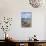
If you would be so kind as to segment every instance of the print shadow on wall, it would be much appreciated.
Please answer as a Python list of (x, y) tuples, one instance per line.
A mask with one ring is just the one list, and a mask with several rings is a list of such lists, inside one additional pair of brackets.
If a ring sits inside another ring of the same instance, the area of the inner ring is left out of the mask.
[(32, 12), (21, 12), (21, 27), (32, 27)]

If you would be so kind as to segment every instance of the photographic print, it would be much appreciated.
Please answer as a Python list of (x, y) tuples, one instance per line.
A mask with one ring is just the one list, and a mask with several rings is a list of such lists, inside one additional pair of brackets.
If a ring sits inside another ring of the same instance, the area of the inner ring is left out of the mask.
[(24, 27), (32, 27), (32, 12), (21, 12), (21, 26)]

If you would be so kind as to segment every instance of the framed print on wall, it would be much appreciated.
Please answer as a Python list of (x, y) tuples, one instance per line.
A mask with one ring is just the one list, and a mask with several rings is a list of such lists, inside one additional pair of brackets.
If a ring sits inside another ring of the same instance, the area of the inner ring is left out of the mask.
[(32, 27), (32, 12), (21, 12), (21, 26), (24, 27)]

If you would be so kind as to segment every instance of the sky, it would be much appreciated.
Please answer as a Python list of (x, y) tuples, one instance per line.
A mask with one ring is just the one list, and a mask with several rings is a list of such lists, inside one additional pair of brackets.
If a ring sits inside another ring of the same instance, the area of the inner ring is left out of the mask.
[(21, 18), (32, 18), (32, 12), (21, 12)]

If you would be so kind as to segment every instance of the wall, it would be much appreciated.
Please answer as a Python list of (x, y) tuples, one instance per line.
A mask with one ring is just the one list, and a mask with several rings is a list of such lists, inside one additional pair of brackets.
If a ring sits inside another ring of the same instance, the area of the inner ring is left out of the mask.
[(45, 29), (44, 33), (44, 37), (46, 40), (46, 14), (45, 16), (45, 22), (44, 27), (45, 25), (44, 31)]
[[(40, 40), (44, 40), (45, 39), (44, 35), (45, 31), (44, 32), (45, 20), (44, 22), (45, 18), (46, 12), (45, 14), (46, 10), (45, 8), (32, 8), (30, 5), (28, 0), (0, 0), (0, 18), (5, 17), (3, 16), (9, 17), (13, 17), (13, 20), (12, 25), (10, 31), (7, 32), (14, 37), (14, 40), (16, 37), (16, 40), (26, 40), (30, 38), (28, 37), (32, 37), (35, 33), (36, 34), (38, 39)], [(21, 25), (21, 17), (20, 12), (23, 11), (28, 11), (32, 12), (32, 27), (30, 28), (22, 28)], [(2, 35), (1, 33), (3, 32), (1, 30), (0, 35)], [(0, 37), (1, 40), (2, 38), (5, 39), (1, 36)]]

